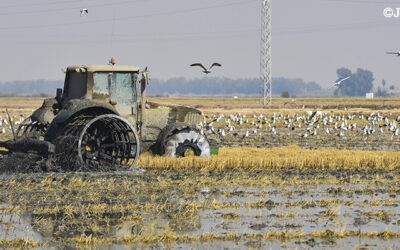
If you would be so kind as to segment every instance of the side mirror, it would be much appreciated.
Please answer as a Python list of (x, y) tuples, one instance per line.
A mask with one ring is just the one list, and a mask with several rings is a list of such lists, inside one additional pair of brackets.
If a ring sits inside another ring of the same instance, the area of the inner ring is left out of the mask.
[(63, 89), (61, 88), (57, 88), (56, 93), (56, 99), (58, 103), (61, 103), (62, 95), (62, 93)]
[(147, 85), (148, 85), (151, 79), (151, 77), (150, 73), (147, 68), (147, 66), (142, 72), (142, 77), (141, 82), (146, 84)]

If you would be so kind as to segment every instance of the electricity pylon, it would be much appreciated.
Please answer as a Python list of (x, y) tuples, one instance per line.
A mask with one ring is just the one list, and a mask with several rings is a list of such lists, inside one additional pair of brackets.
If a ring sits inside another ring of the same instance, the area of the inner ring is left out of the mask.
[(272, 57), (271, 52), (271, 0), (262, 0), (262, 5), (261, 36), (260, 71), (261, 79), (263, 83), (263, 103), (264, 105), (272, 103), (272, 85), (271, 62)]

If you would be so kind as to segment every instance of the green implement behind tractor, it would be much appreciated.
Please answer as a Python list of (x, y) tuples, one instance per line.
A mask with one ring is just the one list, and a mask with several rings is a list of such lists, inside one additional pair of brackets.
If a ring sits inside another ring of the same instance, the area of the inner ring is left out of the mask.
[(73, 65), (63, 70), (66, 74), (64, 89), (57, 89), (56, 98), (45, 99), (42, 106), (18, 127), (14, 140), (0, 143), (0, 146), (6, 147), (10, 152), (17, 151), (24, 152), (31, 151), (53, 157), (58, 164), (71, 164), (71, 160), (78, 164), (71, 170), (89, 169), (99, 165), (111, 165), (123, 167), (128, 169), (134, 166), (141, 152), (150, 151), (157, 154), (175, 157), (196, 156), (210, 156), (210, 147), (206, 137), (201, 131), (199, 126), (201, 117), (201, 111), (189, 107), (174, 105), (161, 105), (156, 103), (148, 102), (146, 98), (146, 88), (149, 83), (150, 77), (147, 68), (141, 72), (138, 67), (130, 66), (110, 65)]

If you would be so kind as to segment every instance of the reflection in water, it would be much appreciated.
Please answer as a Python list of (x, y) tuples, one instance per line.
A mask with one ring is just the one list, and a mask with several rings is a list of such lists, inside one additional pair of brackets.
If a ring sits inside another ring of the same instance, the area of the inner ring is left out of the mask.
[[(260, 171), (256, 174), (237, 171), (211, 172), (148, 172), (141, 177), (130, 173), (98, 173), (50, 174), (15, 176), (1, 180), (0, 200), (5, 203), (0, 207), (1, 220), (0, 225), (1, 239), (24, 238), (46, 243), (46, 247), (72, 247), (90, 245), (129, 249), (131, 244), (142, 246), (188, 248), (236, 248), (318, 247), (337, 247), (374, 246), (390, 247), (400, 243), (399, 237), (386, 237), (384, 233), (371, 238), (365, 233), (361, 243), (358, 237), (340, 236), (340, 232), (378, 232), (399, 235), (400, 214), (398, 210), (399, 173), (389, 172), (372, 173), (338, 172), (311, 173)], [(251, 185), (252, 181), (261, 179), (275, 185)], [(290, 184), (287, 179), (296, 179), (296, 185)], [(239, 185), (239, 180), (247, 180)], [(278, 184), (284, 179), (284, 184)]]
[(0, 204), (0, 240), (26, 239), (33, 240), (39, 242), (44, 241), (42, 235), (37, 232), (33, 229), (31, 224), (32, 220), (30, 216), (26, 215), (22, 215), (15, 213), (11, 212), (4, 212), (3, 208), (11, 207), (7, 204)]

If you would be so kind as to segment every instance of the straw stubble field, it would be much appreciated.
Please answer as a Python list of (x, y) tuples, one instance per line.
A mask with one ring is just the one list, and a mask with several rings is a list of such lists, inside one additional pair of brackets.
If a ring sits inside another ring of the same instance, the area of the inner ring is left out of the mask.
[[(0, 176), (0, 247), (93, 247), (129, 248), (133, 246), (145, 247), (198, 248), (245, 248), (308, 247), (329, 248), (374, 247), (393, 248), (400, 245), (400, 215), (399, 211), (400, 179), (400, 153), (393, 150), (335, 149), (329, 148), (289, 146), (265, 148), (249, 147), (220, 147), (217, 155), (206, 158), (192, 157), (178, 159), (156, 156), (144, 152), (137, 164), (146, 170), (143, 174), (121, 171), (94, 173), (32, 173), (4, 174)], [(16, 99), (12, 101), (2, 99), (0, 103), (6, 104), (14, 114), (28, 114), (35, 105), (40, 105), (40, 99)], [(263, 110), (242, 108), (239, 112), (263, 114), (269, 116), (274, 112), (300, 112), (301, 109), (277, 110)], [(354, 102), (362, 106), (366, 104), (359, 100), (348, 99), (349, 112), (371, 112), (371, 110), (352, 111), (349, 104)], [(394, 115), (399, 111), (392, 108), (378, 112)], [(215, 110), (203, 109), (206, 115), (216, 114)], [(193, 104), (202, 105), (202, 98), (195, 98)], [(180, 103), (187, 99), (175, 98), (171, 100)], [(395, 99), (387, 102), (395, 103), (399, 100)], [(314, 105), (322, 105), (317, 99)], [(304, 103), (313, 103), (305, 98)], [(213, 99), (217, 104), (221, 99)]]

